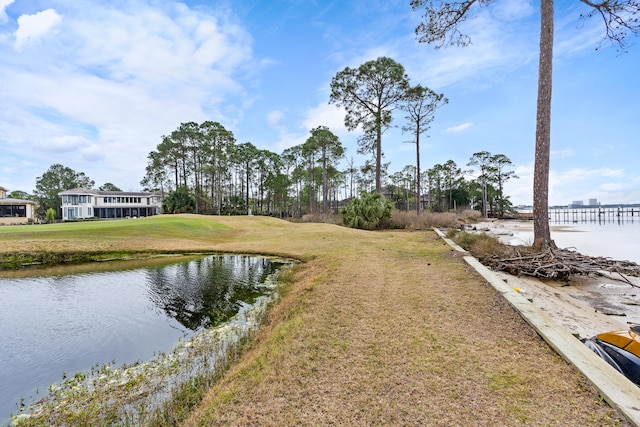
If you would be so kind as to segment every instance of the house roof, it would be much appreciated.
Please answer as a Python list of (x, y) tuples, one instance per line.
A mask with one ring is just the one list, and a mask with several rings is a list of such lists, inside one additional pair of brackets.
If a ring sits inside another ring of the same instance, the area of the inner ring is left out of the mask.
[(60, 195), (83, 195), (106, 196), (120, 196), (118, 197), (127, 196), (147, 196), (159, 194), (160, 193), (138, 192), (112, 191), (100, 191), (91, 189), (81, 188), (75, 188), (73, 189), (65, 190), (57, 194)]
[(0, 205), (16, 205), (29, 204), (36, 205), (36, 203), (32, 201), (20, 199), (6, 198), (0, 198)]
[(58, 195), (85, 195), (89, 194), (94, 195), (99, 195), (99, 191), (90, 189), (82, 188), (75, 188), (73, 189), (65, 190), (58, 193)]
[(117, 196), (148, 196), (152, 194), (153, 193), (143, 192), (135, 192), (113, 191), (98, 191), (96, 192), (98, 195)]

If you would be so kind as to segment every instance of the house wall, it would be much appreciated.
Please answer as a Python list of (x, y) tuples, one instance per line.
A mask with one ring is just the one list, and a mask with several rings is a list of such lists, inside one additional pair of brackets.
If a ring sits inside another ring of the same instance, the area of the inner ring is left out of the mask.
[(129, 193), (103, 195), (93, 191), (91, 194), (65, 194), (61, 195), (62, 201), (62, 219), (66, 221), (71, 220), (92, 218), (96, 217), (101, 218), (124, 218), (153, 216), (161, 213), (161, 199), (154, 195), (143, 195), (139, 193), (127, 194)]
[(35, 221), (35, 204), (31, 203), (20, 203), (20, 201), (15, 201), (18, 203), (15, 203), (9, 199), (4, 199), (2, 205), (9, 205), (7, 204), (23, 206), (25, 207), (25, 216), (0, 216), (0, 225), (12, 225), (27, 224), (31, 222)]

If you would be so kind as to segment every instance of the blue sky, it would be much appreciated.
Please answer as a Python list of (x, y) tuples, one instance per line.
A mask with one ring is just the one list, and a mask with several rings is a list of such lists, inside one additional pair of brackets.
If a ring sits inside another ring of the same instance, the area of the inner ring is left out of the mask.
[[(370, 157), (356, 154), (358, 132), (347, 132), (343, 124), (344, 112), (328, 104), (331, 79), (340, 71), (386, 55), (403, 65), (412, 83), (427, 86), (449, 98), (449, 104), (440, 108), (421, 148), (422, 169), (453, 159), (463, 169), (474, 152), (483, 151), (509, 156), (520, 179), (509, 182), (505, 189), (514, 204), (531, 204), (535, 133), (539, 7), (538, 1), (499, 0), (466, 23), (463, 30), (471, 36), (472, 46), (437, 50), (415, 40), (414, 30), (422, 15), (411, 10), (408, 0), (313, 1), (309, 0), (166, 1), (152, 0), (0, 0), (0, 185), (12, 190), (34, 191), (36, 179), (57, 162), (89, 176), (99, 185), (110, 182), (125, 190), (140, 190), (148, 153), (183, 122), (214, 120), (233, 132), (238, 142), (250, 141), (258, 147), (281, 153), (285, 148), (305, 142), (311, 129), (323, 124), (337, 134), (358, 166)], [(587, 9), (577, 0), (557, 0), (556, 5), (550, 204), (559, 205), (595, 198), (602, 203), (640, 203), (640, 84), (636, 75), (640, 67), (640, 39), (631, 37), (629, 52), (622, 55), (602, 37), (605, 31), (600, 20), (580, 21), (579, 14)], [(393, 128), (383, 136), (383, 149), (390, 174), (415, 163), (415, 145), (406, 143), (412, 136), (402, 133), (403, 115), (397, 111)]]

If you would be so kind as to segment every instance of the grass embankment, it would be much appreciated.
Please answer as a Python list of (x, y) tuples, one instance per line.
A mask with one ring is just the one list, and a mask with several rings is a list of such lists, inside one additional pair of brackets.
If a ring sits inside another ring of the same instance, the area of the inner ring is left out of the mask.
[(270, 311), (265, 325), (237, 363), (212, 387), (184, 425), (524, 425), (625, 425), (617, 413), (605, 404), (582, 376), (555, 354), (506, 302), (432, 232), (367, 232), (323, 224), (294, 224), (269, 218), (176, 216), (104, 223), (101, 228), (93, 224), (65, 224), (39, 233), (36, 226), (29, 236), (26, 227), (0, 228), (0, 252), (29, 252), (35, 250), (94, 251), (99, 247), (111, 251), (227, 251), (281, 255), (303, 260), (279, 303)]

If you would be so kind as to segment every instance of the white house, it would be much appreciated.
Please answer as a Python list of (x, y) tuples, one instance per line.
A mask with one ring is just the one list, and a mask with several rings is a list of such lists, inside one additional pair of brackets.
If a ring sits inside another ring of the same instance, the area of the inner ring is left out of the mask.
[(119, 218), (125, 218), (146, 217), (160, 214), (163, 198), (160, 193), (112, 191), (100, 191), (82, 188), (76, 188), (58, 193), (62, 200), (62, 220), (72, 220), (92, 218), (110, 219)]
[(32, 201), (18, 199), (6, 198), (8, 190), (0, 185), (0, 225), (25, 224), (35, 221), (35, 217), (36, 203)]

